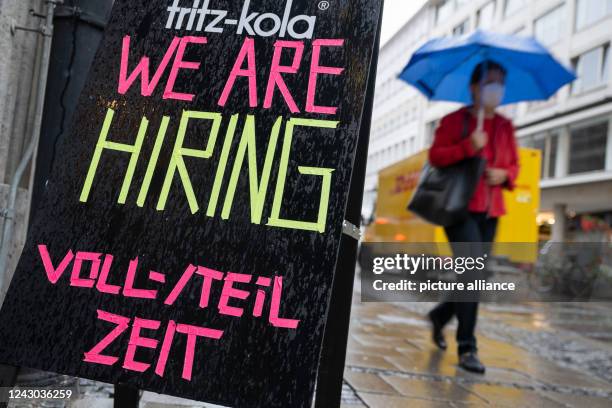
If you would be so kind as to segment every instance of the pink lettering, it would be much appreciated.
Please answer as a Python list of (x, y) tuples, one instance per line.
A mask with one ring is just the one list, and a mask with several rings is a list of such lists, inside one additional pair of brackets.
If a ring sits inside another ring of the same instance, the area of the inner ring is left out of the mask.
[(124, 36), (123, 41), (118, 91), (121, 94), (125, 94), (140, 75), (141, 79), (141, 92), (142, 96), (151, 96), (165, 71), (181, 40), (179, 37), (175, 37), (172, 41), (155, 73), (152, 79), (149, 81), (150, 59), (146, 56), (144, 56), (133, 71), (128, 78), (128, 66), (131, 36)]
[(157, 330), (160, 326), (160, 322), (155, 320), (148, 320), (135, 317), (124, 361), (123, 368), (125, 368), (133, 371), (142, 372), (146, 371), (150, 366), (150, 364), (141, 362), (135, 361), (135, 355), (138, 347), (142, 347), (152, 349), (156, 349), (158, 344), (158, 340), (139, 336), (141, 329), (148, 329)]
[(168, 357), (171, 347), (176, 329), (176, 324), (174, 321), (170, 320), (165, 334), (160, 352), (160, 356), (156, 365), (155, 372), (158, 376), (163, 377), (165, 372), (165, 368), (167, 363)]
[[(263, 108), (271, 108), (275, 89), (277, 86), (292, 113), (296, 113), (300, 112), (282, 76), (282, 73), (293, 74), (297, 73), (299, 68), (303, 53), (304, 45), (302, 41), (279, 41), (275, 43), (270, 75), (265, 96), (264, 104)], [(295, 51), (291, 66), (284, 66), (280, 65), (282, 53), (284, 48), (293, 48)]]
[(334, 107), (315, 106), (317, 79), (318, 75), (322, 74), (333, 75), (339, 75), (345, 70), (342, 68), (320, 66), (320, 58), (321, 48), (325, 46), (342, 46), (345, 41), (341, 39), (320, 39), (313, 41), (313, 54), (311, 64), (310, 75), (307, 92), (306, 111), (312, 113), (331, 114), (335, 114), (338, 108)]
[(139, 289), (134, 288), (134, 284), (136, 277), (136, 272), (138, 265), (138, 258), (136, 258), (130, 262), (126, 279), (125, 286), (123, 291), (123, 295), (127, 297), (149, 299), (155, 299), (157, 296), (157, 290), (153, 290)]
[(282, 291), (282, 277), (276, 276), (274, 279), (274, 283), (273, 288), (270, 315), (269, 321), (273, 326), (283, 328), (296, 329), (299, 323), (299, 320), (291, 319), (279, 318), (279, 310), (281, 301)]
[[(70, 286), (79, 287), (92, 288), (95, 284), (95, 280), (98, 276), (102, 254), (98, 253), (78, 252), (75, 259), (70, 280)], [(82, 264), (84, 261), (88, 261), (92, 262), (89, 279), (84, 279), (79, 276), (82, 268)]]
[(112, 365), (116, 363), (119, 358), (114, 356), (109, 356), (101, 354), (111, 343), (129, 327), (130, 319), (125, 317), (113, 314), (101, 310), (97, 310), (98, 319), (106, 321), (118, 325), (114, 329), (89, 351), (84, 353), (84, 361), (94, 363), (105, 365)]
[(194, 265), (189, 265), (173, 289), (164, 302), (164, 304), (169, 305), (173, 305), (187, 283), (191, 278), (197, 269)]
[(242, 316), (243, 312), (242, 308), (234, 307), (227, 305), (230, 298), (246, 299), (249, 295), (248, 291), (237, 289), (233, 287), (233, 282), (247, 283), (251, 281), (252, 275), (239, 274), (228, 272), (226, 276), (221, 295), (221, 298), (218, 306), (220, 314), (223, 314), (238, 317)]
[(192, 377), (192, 371), (197, 337), (204, 337), (219, 340), (222, 336), (224, 331), (183, 324), (177, 324), (176, 331), (180, 333), (187, 334), (187, 343), (182, 374), (182, 378), (190, 381)]
[(187, 36), (182, 38), (171, 70), (166, 88), (162, 99), (173, 99), (193, 102), (195, 95), (191, 94), (179, 93), (173, 91), (178, 74), (181, 69), (185, 69), (196, 70), (200, 68), (200, 62), (191, 62), (183, 60), (186, 48), (189, 43), (201, 44), (205, 44), (207, 41), (206, 37)]
[(212, 280), (222, 280), (224, 273), (203, 267), (198, 267), (198, 274), (204, 277), (203, 282), (202, 290), (199, 305), (201, 308), (205, 308), (208, 306), (209, 302)]
[[(261, 317), (263, 310), (264, 303), (265, 299), (265, 291), (261, 290), (257, 290), (256, 299), (253, 314), (254, 317)], [(264, 277), (259, 277), (256, 282), (256, 285), (264, 287), (269, 287), (271, 284), (271, 279)]]
[[(218, 102), (218, 105), (223, 107), (225, 106), (238, 76), (243, 76), (248, 78), (249, 88), (249, 103), (250, 107), (257, 107), (258, 103), (256, 76), (255, 47), (254, 39), (246, 37), (242, 47), (228, 79), (226, 83), (221, 96)], [(247, 60), (247, 69), (241, 69), (245, 59)]]
[(53, 265), (46, 245), (38, 245), (38, 249), (45, 269), (46, 275), (48, 279), (52, 284), (56, 284), (63, 273), (74, 257), (72, 250), (69, 250), (68, 252), (60, 263), (56, 269)]
[(96, 285), (97, 290), (102, 293), (112, 294), (116, 295), (120, 293), (121, 288), (120, 286), (112, 285), (108, 284), (107, 282), (110, 270), (113, 260), (113, 255), (106, 255), (103, 263), (101, 273)]

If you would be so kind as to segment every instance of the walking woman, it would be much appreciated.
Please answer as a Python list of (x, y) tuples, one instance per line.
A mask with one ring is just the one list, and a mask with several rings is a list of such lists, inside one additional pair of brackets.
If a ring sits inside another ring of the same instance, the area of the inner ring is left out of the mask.
[[(518, 155), (513, 125), (510, 120), (497, 113), (496, 109), (503, 98), (506, 73), (504, 67), (493, 61), (486, 61), (476, 66), (472, 74), (470, 85), (473, 102), (472, 106), (465, 107), (444, 117), (436, 131), (434, 141), (429, 153), (430, 164), (436, 167), (450, 166), (470, 157), (481, 156), (487, 161), (486, 170), (477, 185), (468, 207), (469, 215), (466, 219), (445, 229), (448, 240), (452, 243), (470, 243), (474, 247), (480, 247), (481, 254), (487, 253), (495, 237), (499, 217), (505, 214), (503, 195), (503, 189), (512, 190), (518, 173)], [(484, 374), (485, 368), (478, 358), (475, 331), (478, 309), (478, 302), (445, 302), (440, 304), (428, 314), (433, 328), (432, 339), (441, 350), (447, 347), (443, 333), (444, 326), (456, 315), (458, 322), (458, 327), (456, 335), (460, 366), (466, 370)], [(479, 113), (482, 124), (479, 127)], [(458, 251), (453, 247), (456, 257)]]

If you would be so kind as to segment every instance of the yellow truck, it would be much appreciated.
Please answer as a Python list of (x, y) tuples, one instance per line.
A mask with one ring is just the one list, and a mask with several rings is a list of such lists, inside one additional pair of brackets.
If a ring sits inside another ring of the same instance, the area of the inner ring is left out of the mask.
[[(418, 183), (421, 171), (427, 159), (428, 151), (423, 151), (380, 171), (379, 176), (377, 198), (373, 220), (365, 229), (363, 243), (428, 243), (447, 244), (447, 239), (443, 228), (429, 223), (407, 210), (407, 205)], [(537, 245), (532, 245), (538, 242), (538, 226), (536, 220), (539, 211), (540, 199), (541, 154), (539, 150), (524, 148), (520, 148), (520, 170), (514, 191), (504, 191), (507, 214), (500, 219), (496, 240), (496, 245), (493, 252), (495, 256), (506, 258), (514, 262), (533, 263), (537, 257)], [(527, 246), (513, 245), (502, 245), (505, 243), (519, 243), (532, 244)], [(442, 252), (451, 252), (448, 248)], [(368, 246), (369, 248), (385, 246)]]

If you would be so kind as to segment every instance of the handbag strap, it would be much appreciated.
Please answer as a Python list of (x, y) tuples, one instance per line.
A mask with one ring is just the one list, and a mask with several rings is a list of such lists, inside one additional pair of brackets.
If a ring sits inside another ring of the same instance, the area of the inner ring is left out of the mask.
[(464, 114), (463, 127), (461, 139), (464, 139), (468, 137), (469, 135), (469, 123), (470, 115), (471, 115), (468, 109), (466, 109)]

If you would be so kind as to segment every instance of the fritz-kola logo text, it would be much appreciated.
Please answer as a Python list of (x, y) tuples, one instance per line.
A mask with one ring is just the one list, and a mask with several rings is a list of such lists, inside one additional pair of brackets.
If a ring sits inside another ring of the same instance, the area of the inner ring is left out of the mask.
[[(239, 19), (228, 18), (228, 11), (209, 8), (210, 0), (192, 0), (192, 7), (181, 7), (181, 0), (172, 0), (172, 5), (168, 7), (169, 14), (166, 27), (168, 29), (215, 33), (223, 33), (226, 26), (236, 26), (236, 35), (243, 35), (267, 37), (277, 35), (282, 38), (289, 36), (295, 39), (312, 39), (316, 23), (316, 16), (298, 15), (292, 17), (292, 8), (293, 0), (286, 0), (283, 16), (270, 12), (252, 11), (250, 5), (252, 0), (245, 0), (242, 9)], [(191, 0), (183, 0), (187, 2)]]

